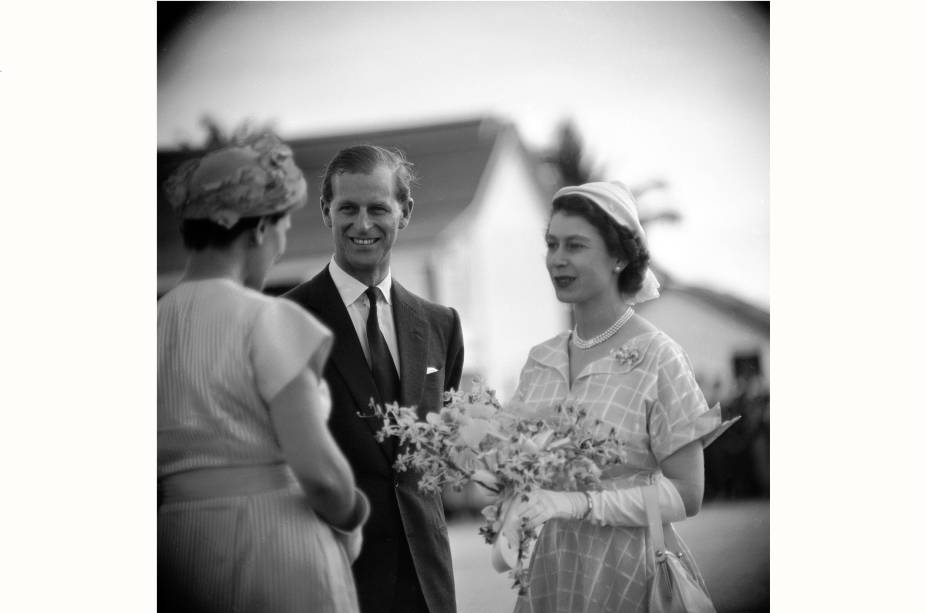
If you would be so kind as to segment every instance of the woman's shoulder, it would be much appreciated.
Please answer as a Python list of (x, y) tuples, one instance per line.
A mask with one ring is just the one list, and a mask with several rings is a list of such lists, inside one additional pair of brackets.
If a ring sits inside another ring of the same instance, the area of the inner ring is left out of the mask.
[(631, 345), (640, 353), (640, 361), (644, 363), (649, 370), (660, 371), (668, 367), (671, 371), (675, 366), (686, 366), (690, 369), (690, 359), (684, 348), (672, 337), (662, 330), (656, 329), (631, 341)]
[(214, 299), (220, 297), (224, 299), (238, 300), (259, 299), (266, 296), (258, 292), (230, 279), (218, 277), (212, 278), (185, 280), (180, 282), (161, 297), (159, 302), (177, 301), (187, 299)]
[(247, 318), (249, 313), (256, 313), (266, 297), (229, 279), (219, 278), (182, 281), (158, 299), (158, 312), (182, 311), (193, 317), (220, 317), (236, 319)]
[(231, 284), (223, 289), (217, 289), (212, 299), (223, 302), (226, 308), (238, 312), (240, 316), (249, 326), (253, 327), (256, 321), (279, 309), (278, 304), (285, 302), (284, 299), (268, 295), (256, 290), (236, 284)]
[(250, 298), (257, 306), (260, 319), (272, 319), (284, 324), (305, 327), (318, 333), (330, 334), (329, 329), (314, 315), (300, 305), (289, 299), (253, 292), (257, 295)]
[(656, 356), (668, 351), (673, 351), (680, 348), (679, 344), (670, 336), (665, 332), (657, 328), (653, 329), (638, 336), (629, 342), (645, 348), (647, 353)]
[(660, 329), (651, 327), (622, 342), (610, 351), (611, 357), (615, 359), (620, 368), (617, 370), (628, 370), (639, 367), (649, 370), (657, 370), (664, 362), (673, 360), (676, 356), (685, 354), (679, 344), (671, 337)]
[(208, 279), (197, 281), (186, 281), (179, 284), (161, 297), (158, 302), (159, 313), (161, 310), (181, 307), (186, 304), (193, 305), (194, 311), (237, 321), (247, 327), (253, 327), (259, 320), (282, 320), (299, 325), (307, 325), (312, 328), (327, 328), (314, 316), (305, 309), (291, 300), (266, 294), (227, 279)]

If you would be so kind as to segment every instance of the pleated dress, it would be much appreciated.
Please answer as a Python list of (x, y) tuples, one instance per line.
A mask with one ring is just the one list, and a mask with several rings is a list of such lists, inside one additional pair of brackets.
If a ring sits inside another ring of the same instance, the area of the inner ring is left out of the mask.
[[(308, 365), (320, 378), (333, 338), (322, 324), (292, 302), (264, 295), (226, 279), (183, 282), (158, 301), (158, 402), (158, 598), (160, 611), (247, 612), (355, 612), (359, 610), (347, 552), (329, 525), (317, 517), (284, 459), (271, 424), (267, 402)], [(330, 412), (330, 398), (323, 380), (320, 389), (323, 411)], [(202, 491), (190, 491), (190, 483), (203, 483)]]
[[(604, 482), (606, 488), (617, 489), (651, 484), (660, 462), (685, 445), (701, 438), (707, 445), (721, 430), (720, 406), (709, 409), (693, 375), (689, 359), (677, 342), (658, 330), (636, 336), (608, 356), (588, 364), (569, 387), (569, 332), (563, 333), (531, 349), (511, 405), (516, 412), (533, 417), (550, 417), (556, 406), (568, 403), (588, 410), (590, 419), (602, 419), (602, 432), (614, 427), (625, 447), (627, 464), (621, 467), (621, 477)], [(653, 547), (646, 527), (609, 527), (586, 520), (552, 519), (542, 527), (530, 561), (529, 590), (516, 601), (515, 613), (646, 613), (649, 584), (656, 568)], [(686, 546), (678, 539), (685, 561), (703, 585), (703, 578)]]

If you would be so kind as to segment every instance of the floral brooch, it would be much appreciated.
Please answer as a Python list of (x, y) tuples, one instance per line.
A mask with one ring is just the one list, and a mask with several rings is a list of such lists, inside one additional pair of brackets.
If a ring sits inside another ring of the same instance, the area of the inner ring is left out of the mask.
[(612, 349), (608, 354), (622, 366), (630, 366), (636, 363), (640, 358), (640, 350), (635, 347), (622, 346), (622, 347), (616, 350)]

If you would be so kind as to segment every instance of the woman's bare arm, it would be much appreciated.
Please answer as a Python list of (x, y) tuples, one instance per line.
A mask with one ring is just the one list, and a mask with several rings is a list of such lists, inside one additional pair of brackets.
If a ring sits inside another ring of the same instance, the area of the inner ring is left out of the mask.
[(352, 471), (346, 459), (331, 435), (320, 405), (318, 381), (312, 370), (306, 369), (279, 392), (270, 403), (270, 414), (274, 429), (286, 460), (299, 480), (312, 507), (320, 517), (335, 527), (350, 530), (357, 521), (357, 504)]
[(703, 499), (704, 485), (704, 468), (703, 445), (699, 439), (684, 446), (665, 459), (661, 465), (662, 474), (673, 483), (683, 501), (688, 518), (695, 515), (700, 511)]

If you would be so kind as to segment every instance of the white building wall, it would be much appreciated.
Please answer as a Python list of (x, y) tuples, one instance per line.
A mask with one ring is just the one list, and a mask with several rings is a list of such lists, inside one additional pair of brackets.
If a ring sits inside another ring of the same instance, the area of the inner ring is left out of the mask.
[[(465, 372), (482, 375), (503, 401), (512, 396), (529, 348), (567, 328), (568, 310), (556, 299), (544, 265), (545, 246), (543, 236), (547, 221), (548, 204), (539, 192), (513, 132), (501, 134), (473, 203), (431, 244), (406, 246), (400, 232), (392, 256), (392, 271), (395, 278), (413, 293), (455, 308), (460, 312), (465, 346)], [(268, 285), (295, 284), (311, 278), (329, 262), (330, 252), (313, 257), (284, 261), (274, 267), (268, 276)], [(174, 280), (165, 276), (158, 279), (159, 290), (170, 286)]]
[(444, 247), (434, 256), (438, 265), (441, 293), (447, 296), (446, 303), (459, 308), (463, 322), (466, 350), (465, 369), (481, 374), (503, 401), (512, 396), (529, 348), (566, 328), (566, 311), (556, 299), (545, 270), (543, 233), (546, 227), (546, 206), (536, 188), (512, 133), (501, 137), (489, 166), (488, 174), (475, 203), (436, 243)]
[(703, 386), (712, 385), (714, 381), (721, 381), (721, 392), (729, 392), (733, 382), (732, 357), (738, 353), (758, 353), (763, 376), (768, 380), (769, 372), (769, 337), (740, 320), (734, 315), (726, 313), (697, 299), (669, 289), (663, 292), (660, 298), (640, 305), (640, 314), (677, 341), (689, 355)]
[[(475, 257), (470, 246), (474, 229), (471, 224), (459, 219), (448, 231), (442, 234), (430, 256), (433, 272), (437, 302), (454, 307), (460, 314), (464, 343), (464, 371), (485, 376), (485, 357), (487, 350), (484, 344), (485, 337), (478, 332), (482, 328), (485, 315), (479, 299), (481, 288), (476, 282), (476, 271), (479, 265), (473, 261)], [(471, 216), (463, 215), (468, 220)]]

